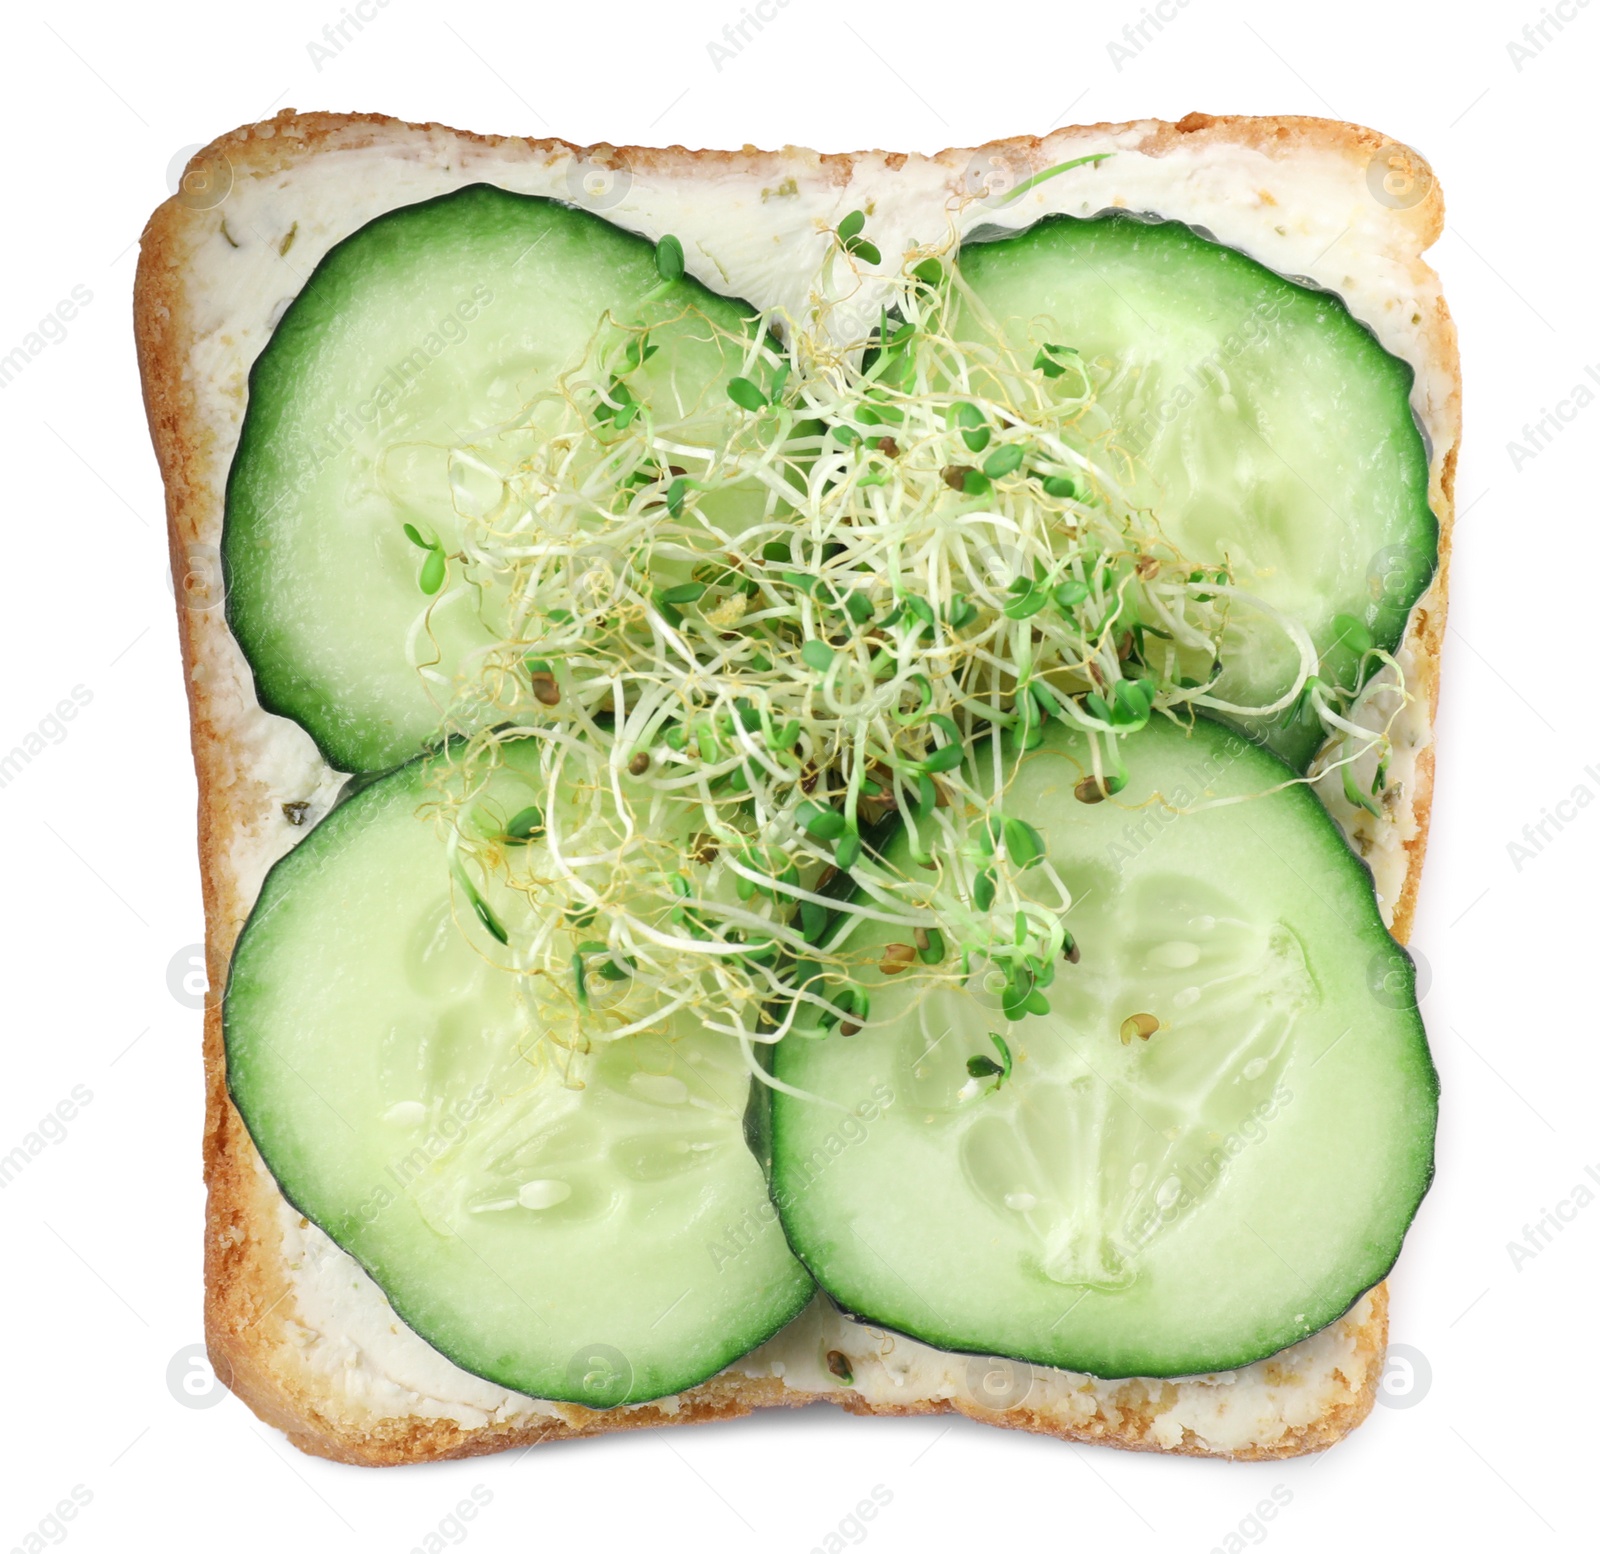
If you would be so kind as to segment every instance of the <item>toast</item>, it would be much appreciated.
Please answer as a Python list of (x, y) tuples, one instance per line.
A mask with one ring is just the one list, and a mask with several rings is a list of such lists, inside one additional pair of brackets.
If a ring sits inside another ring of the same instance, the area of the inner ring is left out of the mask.
[(704, 282), (762, 305), (803, 303), (808, 267), (773, 262), (858, 205), (873, 210), (874, 232), (894, 243), (957, 195), (1007, 187), (1068, 158), (1115, 149), (1090, 186), (1044, 181), (994, 216), (980, 199), (968, 218), (1021, 226), (1050, 211), (1128, 207), (1186, 221), (1281, 272), (1338, 292), (1387, 349), (1414, 367), (1413, 408), (1429, 443), (1431, 505), (1440, 525), (1440, 569), (1412, 613), (1399, 658), (1417, 698), (1396, 726), (1391, 799), (1377, 818), (1346, 803), (1336, 780), (1322, 795), (1372, 869), (1384, 915), (1403, 942), (1411, 926), (1427, 829), (1460, 407), (1456, 334), (1424, 252), (1442, 231), (1443, 199), (1426, 163), (1373, 131), (1319, 118), (1207, 118), (1072, 128), (933, 156), (625, 148), (481, 136), (374, 116), (285, 113), (226, 135), (199, 153), (144, 232), (135, 295), (135, 328), (147, 413), (165, 488), (199, 791), (199, 837), (210, 987), (205, 1019), (206, 1338), (217, 1374), (260, 1416), (309, 1453), (368, 1466), (466, 1456), (609, 1430), (737, 1417), (759, 1407), (830, 1401), (854, 1413), (954, 1413), (1069, 1440), (1236, 1459), (1278, 1458), (1326, 1448), (1360, 1422), (1373, 1405), (1383, 1363), (1387, 1300), (1380, 1284), (1327, 1330), (1241, 1371), (1183, 1379), (1112, 1381), (949, 1354), (848, 1320), (820, 1296), (787, 1330), (710, 1380), (675, 1397), (602, 1411), (520, 1397), (457, 1368), (402, 1324), (360, 1267), (285, 1202), (231, 1103), (225, 1086), (220, 997), (234, 943), (268, 870), (335, 801), (342, 783), (298, 726), (264, 712), (223, 614), (220, 554), (224, 488), (245, 408), (248, 371), (281, 313), (331, 246), (383, 212), (477, 182), (589, 203), (647, 237), (676, 232)]

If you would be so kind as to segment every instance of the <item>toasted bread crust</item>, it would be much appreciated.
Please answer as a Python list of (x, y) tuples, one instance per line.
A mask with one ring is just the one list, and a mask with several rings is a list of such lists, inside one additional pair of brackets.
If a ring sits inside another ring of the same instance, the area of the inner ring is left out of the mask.
[[(206, 1335), (216, 1372), (256, 1413), (307, 1452), (354, 1464), (381, 1465), (470, 1456), (625, 1428), (734, 1418), (757, 1408), (829, 1400), (854, 1413), (960, 1413), (999, 1425), (1135, 1449), (1264, 1460), (1322, 1450), (1358, 1424), (1373, 1407), (1386, 1335), (1387, 1294), (1379, 1285), (1354, 1331), (1356, 1360), (1347, 1386), (1317, 1417), (1267, 1441), (1220, 1453), (1191, 1432), (1174, 1445), (1153, 1436), (1154, 1403), (1133, 1391), (1075, 1425), (1025, 1405), (1000, 1414), (953, 1398), (877, 1405), (846, 1389), (819, 1394), (728, 1371), (661, 1405), (599, 1413), (563, 1406), (560, 1418), (476, 1426), (405, 1414), (373, 1418), (348, 1408), (304, 1365), (287, 1337), (295, 1305), (276, 1230), (278, 1195), (226, 1091), (220, 999), (233, 946), (252, 902), (230, 859), (230, 838), (257, 824), (267, 796), (221, 706), (238, 677), (238, 653), (219, 608), (192, 608), (179, 587), (179, 624), (199, 793), (198, 828), (210, 988), (205, 1016)], [(198, 413), (192, 366), (198, 330), (187, 265), (202, 226), (196, 208), (175, 198), (156, 210), (144, 232), (135, 294), (134, 325), (147, 414), (166, 490), (173, 577), (182, 580), (220, 536), (224, 479), (232, 451)], [(319, 152), (385, 145), (399, 157), (444, 138), (468, 161), (476, 153), (513, 151), (534, 160), (579, 153), (593, 163), (675, 176), (726, 171), (782, 175), (801, 161), (813, 176), (844, 185), (862, 162), (894, 172), (907, 158), (875, 151), (843, 154), (596, 146), (476, 135), (373, 115), (297, 114), (287, 109), (272, 120), (229, 132), (196, 155), (189, 168), (204, 175), (226, 157), (228, 177), (286, 174)], [(1192, 114), (1177, 123), (1102, 125), (939, 153), (933, 160), (957, 170), (976, 155), (1006, 156), (1037, 166), (1065, 136), (1139, 133), (1138, 151), (1154, 156), (1199, 145), (1249, 146), (1277, 158), (1314, 150), (1371, 158), (1391, 143), (1370, 129), (1314, 118), (1216, 118)], [(1459, 411), (1459, 376), (1454, 329), (1441, 299), (1426, 331), (1428, 351), (1453, 388), (1438, 417), (1450, 436), (1433, 472), (1433, 502), (1441, 524), (1440, 571), (1426, 608), (1415, 611), (1410, 635), (1431, 720), (1437, 701)], [(1394, 917), (1395, 934), (1404, 942), (1413, 919), (1432, 796), (1432, 744), (1419, 757), (1409, 803), (1416, 824)], [(1408, 227), (1417, 270), (1431, 279), (1419, 256), (1443, 228), (1443, 200), (1425, 165), (1426, 194), (1393, 217)]]

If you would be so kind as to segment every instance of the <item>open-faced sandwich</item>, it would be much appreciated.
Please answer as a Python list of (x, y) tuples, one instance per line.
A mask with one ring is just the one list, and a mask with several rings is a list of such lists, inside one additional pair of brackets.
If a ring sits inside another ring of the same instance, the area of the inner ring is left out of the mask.
[(576, 148), (371, 118), (284, 114), (207, 147), (145, 233), (136, 300), (140, 366), (167, 492), (199, 779), (212, 1000), (207, 1017), (208, 1345), (222, 1379), (305, 1450), (363, 1463), (401, 1462), (826, 1398), (858, 1413), (950, 1410), (1081, 1441), (1245, 1458), (1327, 1446), (1370, 1408), (1383, 1358), (1386, 1278), (1431, 1177), (1437, 1088), (1405, 952), (1424, 840), (1459, 396), (1454, 334), (1424, 253), (1443, 211), (1427, 165), (1374, 133), (1330, 121), (1204, 118), (1084, 128), (933, 156)]

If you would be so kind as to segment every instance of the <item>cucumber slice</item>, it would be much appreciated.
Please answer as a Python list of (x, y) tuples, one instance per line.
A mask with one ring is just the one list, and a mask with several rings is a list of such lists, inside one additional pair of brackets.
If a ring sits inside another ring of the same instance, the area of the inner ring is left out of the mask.
[[(981, 307), (1029, 357), (1046, 345), (1072, 347), (1092, 383), (1097, 401), (1084, 420), (1085, 451), (1114, 474), (1135, 507), (1148, 507), (1180, 554), (1211, 571), (1225, 564), (1235, 585), (1308, 628), (1328, 681), (1354, 690), (1360, 642), (1341, 616), (1361, 624), (1384, 650), (1399, 643), (1410, 608), (1434, 574), (1438, 525), (1429, 507), (1428, 455), (1409, 401), (1413, 369), (1385, 351), (1336, 295), (1296, 284), (1179, 223), (1115, 213), (1090, 219), (1048, 217), (1017, 236), (963, 247), (960, 275)], [(1300, 655), (1264, 615), (1241, 607), (1224, 642), (1218, 697), (1240, 705), (1268, 706), (1292, 686)], [(1286, 713), (1264, 720), (1232, 718), (1302, 770), (1324, 739), (1314, 715)], [(961, 330), (983, 333), (970, 309)]]
[[(444, 847), (427, 812), (437, 758), (422, 759), (347, 798), (271, 872), (236, 949), (224, 1005), (228, 1082), (234, 1102), (286, 1197), (370, 1272), (403, 1320), (461, 1367), (521, 1393), (603, 1407), (667, 1395), (699, 1382), (782, 1327), (809, 1299), (813, 1285), (786, 1247), (743, 1132), (751, 1079), (735, 1044), (682, 1015), (653, 1033), (586, 1045), (571, 1026), (530, 1030), (527, 982), (502, 968), (540, 923), (510, 886), (480, 888), (481, 922), (469, 893), (452, 894)], [(531, 773), (505, 767), (482, 802), (516, 816), (535, 794)], [(536, 837), (521, 850), (526, 879), (553, 870)], [(597, 1007), (620, 988), (598, 961), (589, 968)]]
[[(867, 922), (847, 943), (871, 1000), (871, 1019), (856, 1036), (787, 1037), (775, 1052), (776, 1077), (821, 1101), (773, 1095), (771, 1186), (791, 1242), (826, 1292), (866, 1320), (944, 1346), (1108, 1376), (1189, 1374), (1238, 1367), (1283, 1349), (1333, 1320), (1389, 1271), (1431, 1176), (1438, 1086), (1414, 1000), (1411, 964), (1381, 925), (1367, 874), (1305, 785), (1270, 791), (1291, 775), (1279, 761), (1212, 722), (1191, 731), (1158, 722), (1124, 744), (1131, 780), (1115, 801), (1087, 807), (1073, 797), (1088, 760), (1082, 741), (1056, 725), (1005, 788), (1003, 811), (1042, 832), (1048, 862), (1075, 896), (1068, 921), (1081, 960), (1057, 967), (1046, 1015), (1007, 1022), (984, 964), (960, 983), (953, 913), (944, 913), (947, 963), (886, 974), (884, 943), (906, 934)], [(891, 871), (916, 879), (903, 838), (884, 854)], [(1194, 809), (1202, 799), (1247, 796), (1251, 802)], [(1020, 885), (1048, 874), (1042, 864), (1017, 875)]]
[[(384, 215), (329, 251), (283, 318), (251, 372), (249, 403), (227, 489), (223, 550), (229, 622), (254, 672), (261, 705), (303, 724), (332, 766), (345, 771), (387, 770), (435, 740), (461, 679), (507, 638), (506, 577), (482, 559), (434, 561), (461, 552), (464, 513), (513, 525), (538, 496), (518, 475), (532, 465), (568, 407), (548, 393), (564, 381), (580, 403), (596, 402), (594, 392), (563, 378), (582, 364), (608, 314), (619, 325), (650, 325), (651, 359), (626, 377), (631, 393), (685, 444), (710, 446), (705, 417), (726, 411), (725, 382), (741, 368), (731, 337), (747, 338), (752, 310), (686, 279), (662, 284), (651, 244), (581, 210), (480, 185)], [(530, 543), (550, 536), (551, 515), (541, 511)], [(510, 711), (489, 706), (477, 722), (500, 721)], [(474, 725), (455, 708), (460, 732)]]

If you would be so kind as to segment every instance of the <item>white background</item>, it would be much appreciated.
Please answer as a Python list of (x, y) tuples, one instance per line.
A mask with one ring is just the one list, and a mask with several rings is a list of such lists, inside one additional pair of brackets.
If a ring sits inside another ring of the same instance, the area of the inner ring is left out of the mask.
[[(1517, 868), (1507, 844), (1581, 783), (1600, 796), (1600, 738), (1594, 714), (1596, 407), (1518, 469), (1507, 444), (1600, 364), (1592, 130), (1600, 4), (1515, 61), (1507, 46), (1542, 17), (1538, 0), (1463, 10), (1399, 0), (1300, 8), (1193, 0), (1118, 69), (1108, 49), (1140, 4), (837, 7), (797, 0), (720, 71), (707, 50), (739, 2), (563, 6), (394, 0), (319, 69), (307, 46), (340, 17), (338, 0), (9, 9), (0, 29), (9, 204), (0, 222), (0, 356), (78, 285), (94, 300), (0, 395), (4, 544), (0, 750), (18, 742), (79, 685), (93, 696), (66, 734), (0, 791), (6, 897), (1, 1155), (79, 1084), (93, 1100), (0, 1196), (6, 1274), (0, 1419), (0, 1550), (20, 1543), (76, 1484), (93, 1498), (64, 1531), (72, 1548), (224, 1547), (413, 1549), (477, 1486), (493, 1498), (466, 1530), (469, 1547), (814, 1548), (876, 1484), (894, 1498), (867, 1530), (873, 1550), (1086, 1546), (1204, 1552), (1264, 1539), (1274, 1550), (1593, 1547), (1592, 1434), (1600, 1205), (1584, 1209), (1519, 1271), (1507, 1245), (1600, 1165), (1593, 877), (1600, 862), (1600, 805)], [(1254, 1466), (1120, 1454), (939, 1419), (850, 1419), (824, 1407), (687, 1431), (651, 1431), (472, 1462), (373, 1472), (303, 1458), (230, 1396), (196, 1410), (168, 1392), (168, 1362), (201, 1337), (200, 1014), (169, 989), (202, 935), (188, 738), (157, 476), (140, 405), (129, 318), (137, 236), (191, 146), (284, 106), (378, 111), (476, 129), (594, 141), (932, 150), (1067, 123), (1202, 111), (1325, 114), (1370, 123), (1427, 154), (1445, 186), (1450, 221), (1433, 255), (1461, 330), (1468, 391), (1432, 843), (1416, 937), (1430, 987), (1424, 1006), (1445, 1088), (1439, 1174), (1393, 1278), (1393, 1336), (1421, 1360), (1360, 1431), (1324, 1458)], [(1274, 1490), (1292, 1497), (1270, 1524), (1246, 1520)]]

